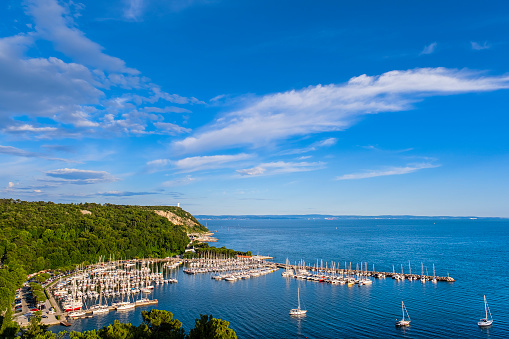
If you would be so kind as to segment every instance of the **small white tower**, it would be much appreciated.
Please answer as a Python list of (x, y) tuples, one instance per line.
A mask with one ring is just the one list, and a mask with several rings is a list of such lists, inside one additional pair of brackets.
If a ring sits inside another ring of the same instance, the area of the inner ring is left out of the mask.
[(177, 207), (180, 207), (180, 203), (177, 203)]

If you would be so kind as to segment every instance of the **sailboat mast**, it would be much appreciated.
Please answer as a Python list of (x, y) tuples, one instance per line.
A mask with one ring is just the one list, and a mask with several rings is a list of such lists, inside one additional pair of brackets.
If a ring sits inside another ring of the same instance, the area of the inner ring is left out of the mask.
[(486, 315), (485, 319), (488, 319), (487, 312), (488, 314), (487, 309), (487, 304), (485, 294), (484, 296), (485, 310)]

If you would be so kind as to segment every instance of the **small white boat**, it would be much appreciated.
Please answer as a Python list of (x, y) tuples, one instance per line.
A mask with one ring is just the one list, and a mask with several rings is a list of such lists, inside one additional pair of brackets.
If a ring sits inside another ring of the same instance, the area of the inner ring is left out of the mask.
[(224, 280), (231, 282), (233, 282), (237, 280), (237, 278), (236, 277), (232, 275), (227, 275), (229, 276), (224, 277)]
[(289, 313), (290, 316), (302, 316), (306, 315), (307, 311), (308, 310), (302, 310), (300, 307), (300, 292), (298, 288), (298, 308), (296, 309), (291, 309)]
[[(481, 327), (488, 327), (492, 325), (493, 321), (486, 299), (485, 295), (484, 297), (485, 311), (485, 318), (480, 319), (479, 323), (478, 321), (478, 326)], [(488, 318), (488, 314), (489, 312), (489, 316)]]
[(106, 305), (102, 306), (100, 306), (93, 309), (92, 311), (94, 315), (97, 314), (101, 314), (108, 313), (110, 311), (108, 306)]
[[(409, 316), (403, 301), (402, 302), (402, 319), (396, 322), (395, 326), (400, 327), (409, 326), (411, 320)], [(407, 319), (405, 319), (405, 312), (407, 316)]]
[(77, 310), (75, 311), (69, 312), (68, 315), (71, 318), (75, 318), (84, 317), (86, 315), (86, 311), (82, 310)]
[(118, 311), (121, 311), (133, 309), (135, 308), (135, 304), (133, 303), (127, 302), (129, 303), (123, 303), (123, 304), (116, 307), (117, 312)]

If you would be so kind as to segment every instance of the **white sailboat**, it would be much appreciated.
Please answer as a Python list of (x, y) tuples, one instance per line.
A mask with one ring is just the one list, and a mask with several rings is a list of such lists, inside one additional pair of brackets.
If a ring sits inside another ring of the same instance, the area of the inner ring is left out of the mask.
[(103, 295), (102, 290), (101, 291), (98, 305), (95, 305), (92, 309), (92, 311), (94, 315), (99, 314), (109, 313), (109, 305), (108, 307), (107, 302), (103, 305), (101, 304), (101, 300)]
[[(398, 327), (409, 326), (411, 320), (409, 316), (403, 301), (402, 302), (402, 319), (398, 321), (397, 321), (395, 325)], [(407, 316), (407, 319), (405, 319), (405, 312)]]
[(296, 309), (291, 309), (289, 313), (292, 316), (303, 316), (306, 314), (307, 310), (302, 310), (300, 307), (300, 291), (298, 288), (298, 308)]
[[(485, 295), (484, 297), (485, 311), (485, 318), (480, 319), (479, 323), (478, 321), (478, 326), (481, 327), (488, 327), (492, 325), (493, 321), (486, 299)], [(489, 316), (488, 318), (488, 314), (489, 312)]]

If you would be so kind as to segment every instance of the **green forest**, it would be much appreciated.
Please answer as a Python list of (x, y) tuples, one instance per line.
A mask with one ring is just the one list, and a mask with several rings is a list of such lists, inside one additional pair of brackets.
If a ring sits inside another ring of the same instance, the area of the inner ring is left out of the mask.
[[(117, 320), (112, 324), (104, 327), (98, 330), (86, 331), (82, 333), (74, 331), (70, 333), (70, 339), (169, 339), (237, 339), (236, 333), (229, 327), (229, 322), (224, 320), (213, 318), (212, 315), (201, 315), (200, 318), (195, 320), (195, 327), (190, 330), (187, 334), (182, 327), (182, 323), (178, 320), (173, 318), (173, 314), (169, 311), (153, 309), (148, 312), (142, 311), (143, 324), (136, 326), (129, 323), (122, 323)], [(40, 315), (37, 315), (31, 319), (28, 329), (22, 335), (19, 339), (60, 339), (64, 337), (65, 332), (57, 334), (48, 331), (46, 326), (40, 325)]]
[(9, 199), (0, 199), (0, 316), (14, 300), (16, 289), (20, 287), (25, 280), (27, 274), (46, 269), (70, 269), (81, 263), (93, 263), (98, 261), (99, 256), (112, 257), (116, 259), (157, 257), (162, 258), (184, 253), (186, 245), (190, 242), (186, 232), (187, 227), (172, 224), (169, 220), (154, 213), (154, 209), (168, 211), (182, 218), (193, 221), (196, 225), (192, 232), (203, 232), (208, 230), (187, 212), (178, 207), (168, 206), (133, 206), (89, 203), (75, 204), (58, 204), (50, 202), (31, 202)]

